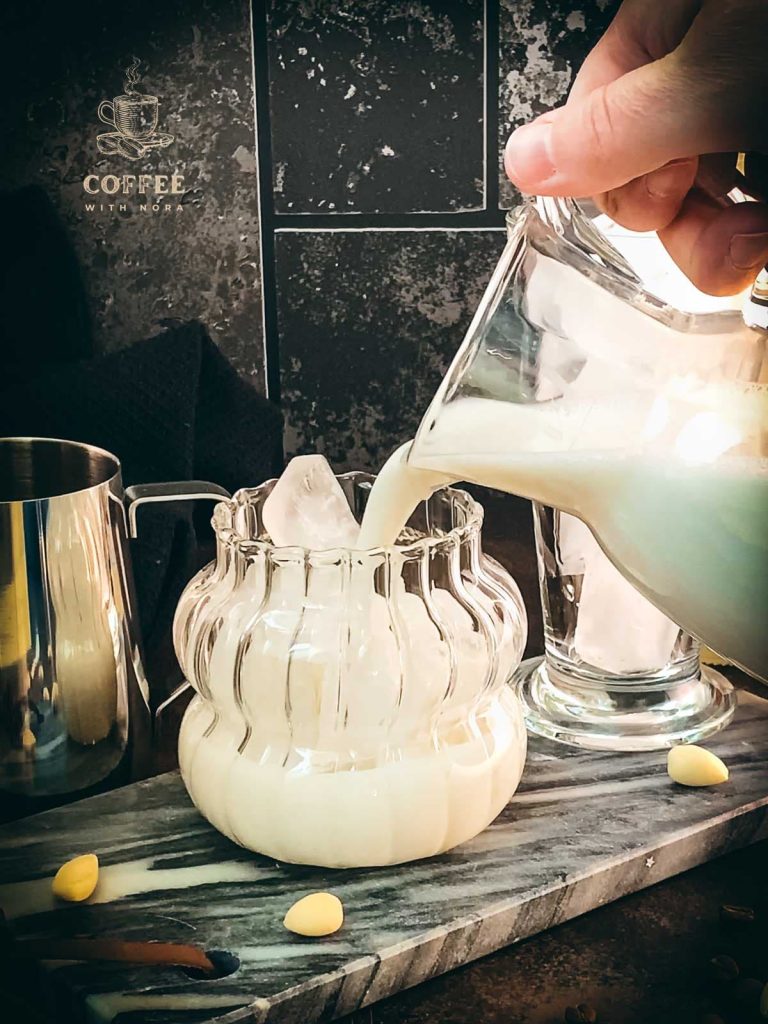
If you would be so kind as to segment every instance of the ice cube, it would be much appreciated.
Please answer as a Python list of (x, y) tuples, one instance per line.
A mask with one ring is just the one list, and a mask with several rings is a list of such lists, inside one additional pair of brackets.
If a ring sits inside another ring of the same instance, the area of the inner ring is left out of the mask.
[(325, 458), (320, 454), (294, 457), (290, 462), (264, 503), (263, 522), (275, 546), (298, 546), (318, 550), (334, 548), (353, 548), (358, 545), (359, 527), (340, 485)]
[(555, 511), (557, 539), (557, 551), (560, 570), (560, 574), (573, 576), (583, 574), (585, 570), (586, 561), (594, 551), (601, 555), (601, 550), (590, 529), (583, 521), (570, 514)]
[(617, 674), (660, 671), (671, 657), (680, 628), (641, 595), (619, 572), (596, 545), (587, 551), (574, 642), (575, 653), (585, 662), (597, 669)]

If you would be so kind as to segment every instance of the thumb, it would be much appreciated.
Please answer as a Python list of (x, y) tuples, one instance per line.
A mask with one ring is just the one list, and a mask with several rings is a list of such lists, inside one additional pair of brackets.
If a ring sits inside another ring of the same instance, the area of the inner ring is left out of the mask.
[(684, 67), (674, 53), (627, 73), (612, 81), (516, 130), (509, 139), (505, 152), (505, 169), (510, 178), (523, 192), (550, 195), (590, 196), (609, 191), (662, 166), (670, 161), (711, 151), (712, 122)]

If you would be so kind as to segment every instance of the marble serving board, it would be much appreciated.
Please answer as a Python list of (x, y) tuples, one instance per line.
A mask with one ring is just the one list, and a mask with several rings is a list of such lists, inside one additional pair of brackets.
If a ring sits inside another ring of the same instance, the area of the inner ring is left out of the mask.
[[(333, 1019), (729, 851), (768, 836), (768, 700), (742, 692), (736, 718), (728, 730), (708, 743), (730, 766), (731, 780), (719, 788), (696, 790), (677, 786), (666, 776), (664, 753), (618, 755), (577, 752), (532, 740), (524, 779), (512, 803), (485, 833), (451, 853), (429, 860), (386, 869), (336, 871), (282, 865), (243, 851), (209, 827), (191, 805), (178, 774), (172, 773), (0, 828), (0, 903), (16, 936), (106, 936), (134, 940), (184, 941), (234, 954), (240, 961), (235, 973), (213, 980), (193, 979), (181, 969), (102, 964), (46, 964), (50, 983), (67, 989), (67, 1002), (84, 1021), (141, 1024), (257, 1021), (272, 1024), (304, 1024)], [(308, 940), (288, 934), (281, 923), (286, 910), (300, 895), (330, 889), (342, 898), (347, 915), (342, 931), (325, 940)], [(67, 857), (94, 850), (103, 866), (98, 889), (88, 905), (54, 906), (49, 878)]]

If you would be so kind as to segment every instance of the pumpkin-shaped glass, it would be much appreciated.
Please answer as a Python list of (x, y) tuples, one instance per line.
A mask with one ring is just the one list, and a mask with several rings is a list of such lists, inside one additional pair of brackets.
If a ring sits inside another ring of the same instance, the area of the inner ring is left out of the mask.
[[(184, 675), (197, 692), (183, 720), (179, 743), (181, 774), (195, 804), (214, 826), (245, 847), (284, 861), (339, 867), (390, 864), (437, 854), (471, 838), (488, 825), (507, 803), (518, 784), (525, 758), (526, 738), (519, 702), (507, 683), (520, 662), (526, 636), (526, 618), (519, 590), (508, 572), (481, 551), (482, 507), (463, 491), (443, 488), (417, 509), (396, 546), (363, 551), (340, 549), (318, 551), (272, 545), (263, 527), (262, 507), (275, 482), (241, 491), (214, 510), (217, 558), (192, 580), (179, 601), (173, 639)], [(353, 472), (338, 479), (357, 518), (361, 518), (374, 478)]]

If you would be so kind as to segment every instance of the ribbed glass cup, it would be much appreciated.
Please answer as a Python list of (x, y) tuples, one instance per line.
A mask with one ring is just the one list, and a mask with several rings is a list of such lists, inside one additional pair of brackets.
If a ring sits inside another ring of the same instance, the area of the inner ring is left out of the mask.
[[(474, 836), (496, 817), (516, 788), (525, 760), (526, 738), (519, 702), (507, 684), (520, 662), (526, 635), (526, 618), (519, 590), (509, 574), (481, 550), (482, 509), (465, 491), (440, 489), (414, 513), (397, 546), (365, 551), (273, 547), (262, 522), (262, 507), (275, 482), (257, 488), (241, 491), (214, 511), (218, 557), (191, 581), (179, 602), (174, 625), (175, 649), (185, 675), (197, 693), (184, 718), (179, 741), (180, 770), (192, 798), (211, 823), (239, 844), (280, 860), (340, 867), (397, 863), (442, 852)], [(361, 518), (374, 478), (359, 472), (338, 478), (357, 517)]]

